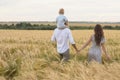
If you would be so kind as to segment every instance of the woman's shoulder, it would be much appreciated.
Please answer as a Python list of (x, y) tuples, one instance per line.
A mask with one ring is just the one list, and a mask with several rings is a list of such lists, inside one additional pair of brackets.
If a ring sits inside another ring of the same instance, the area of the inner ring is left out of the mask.
[(91, 40), (94, 41), (95, 39), (95, 34), (92, 34), (91, 36)]
[(101, 41), (105, 41), (105, 38), (104, 35), (101, 39)]

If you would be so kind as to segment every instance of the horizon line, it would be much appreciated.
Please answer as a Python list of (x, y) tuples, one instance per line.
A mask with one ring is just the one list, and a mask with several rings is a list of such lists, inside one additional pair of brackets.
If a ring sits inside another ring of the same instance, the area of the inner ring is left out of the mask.
[[(120, 23), (120, 21), (68, 21), (71, 22), (86, 22), (89, 23), (87, 22), (93, 23), (97, 23), (95, 22), (102, 23)], [(29, 21), (25, 20), (21, 21), (23, 20), (19, 21), (15, 20), (17, 21), (0, 21), (0, 23), (3, 22), (56, 22), (54, 21), (43, 21), (45, 20), (41, 21), (36, 21), (38, 20), (34, 21), (36, 20), (30, 21), (32, 20)]]

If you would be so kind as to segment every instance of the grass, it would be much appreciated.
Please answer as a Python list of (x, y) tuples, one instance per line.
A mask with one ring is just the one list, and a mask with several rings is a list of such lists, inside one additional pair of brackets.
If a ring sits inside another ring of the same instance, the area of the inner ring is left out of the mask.
[[(88, 64), (87, 59), (87, 53), (90, 46), (88, 47), (84, 50), (79, 55), (75, 55), (75, 51), (71, 46), (70, 55), (71, 53), (71, 58), (68, 63), (60, 63), (59, 56), (56, 51), (56, 49), (55, 45), (51, 44), (50, 39), (53, 32), (54, 31), (48, 31), (28, 30), (30, 31), (24, 30), (0, 30), (0, 80), (119, 80), (120, 78), (120, 55), (119, 51), (120, 47), (120, 31), (114, 30), (104, 30), (107, 41), (106, 42), (106, 46), (109, 53), (112, 58), (113, 61), (110, 62), (106, 60), (105, 56), (103, 54), (103, 63), (105, 64), (99, 64), (95, 62)], [(80, 47), (86, 42), (93, 32), (92, 30), (73, 30), (72, 32), (76, 42), (77, 46)]]

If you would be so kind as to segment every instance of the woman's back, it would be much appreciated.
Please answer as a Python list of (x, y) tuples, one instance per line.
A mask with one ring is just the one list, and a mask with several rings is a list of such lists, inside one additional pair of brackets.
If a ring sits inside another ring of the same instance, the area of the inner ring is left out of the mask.
[[(98, 45), (97, 45), (95, 40), (95, 36), (93, 34), (92, 36), (92, 47), (102, 47)], [(102, 37), (100, 44), (105, 43), (105, 39), (106, 38)]]
[[(88, 56), (88, 61), (90, 61), (94, 60), (100, 63), (101, 63), (101, 53), (102, 55), (101, 45), (97, 45), (95, 40), (95, 36), (93, 34), (92, 39), (92, 45), (89, 51)], [(102, 38), (100, 44), (104, 43), (105, 42), (105, 38)]]

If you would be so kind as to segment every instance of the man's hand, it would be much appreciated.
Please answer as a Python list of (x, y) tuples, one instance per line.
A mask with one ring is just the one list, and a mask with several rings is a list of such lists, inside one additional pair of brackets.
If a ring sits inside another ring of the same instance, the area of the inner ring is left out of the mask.
[(76, 54), (80, 53), (79, 52), (79, 50), (76, 50)]
[(107, 60), (111, 61), (111, 57), (108, 55), (106, 55), (107, 59)]
[(77, 51), (75, 52), (78, 53), (78, 50), (75, 44), (72, 44), (73, 48)]
[(58, 45), (54, 42), (52, 42), (53, 47), (56, 47)]

